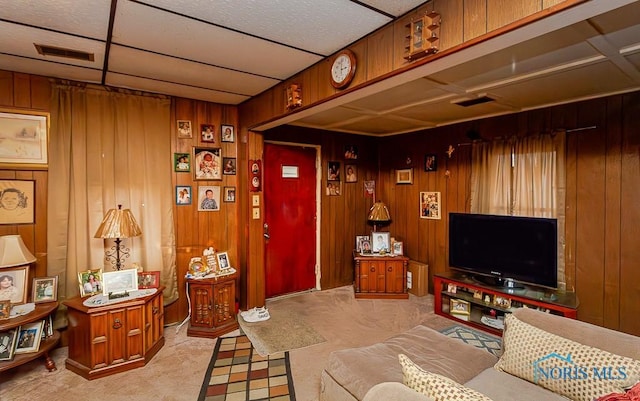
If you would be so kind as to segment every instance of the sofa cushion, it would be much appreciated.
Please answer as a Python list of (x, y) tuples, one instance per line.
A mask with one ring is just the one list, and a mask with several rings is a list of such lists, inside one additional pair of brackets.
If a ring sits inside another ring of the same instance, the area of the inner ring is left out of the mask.
[(446, 377), (430, 372), (424, 370), (415, 364), (403, 353), (398, 356), (403, 373), (403, 383), (414, 390), (431, 398), (435, 401), (492, 401), (491, 399)]
[(547, 332), (521, 321), (513, 315), (507, 315), (505, 319), (505, 329), (503, 335), (503, 353), (495, 368), (532, 382), (574, 400), (589, 401), (609, 393), (618, 393), (636, 383), (640, 377), (640, 362), (626, 357), (613, 354), (593, 347), (587, 346)]
[(522, 401), (567, 401), (567, 398), (537, 385), (504, 372), (498, 371), (492, 367), (487, 369), (469, 381), (463, 384), (467, 387), (475, 390), (489, 397), (495, 401), (511, 401), (515, 400)]
[(640, 401), (640, 383), (638, 383), (630, 389), (624, 393), (613, 393), (599, 398), (594, 401)]
[[(425, 326), (417, 326), (383, 342), (369, 346), (335, 351), (331, 353), (325, 372), (334, 381), (341, 386), (357, 400), (362, 400), (369, 389), (379, 383), (390, 381), (402, 383), (403, 379), (402, 370), (398, 362), (398, 355), (402, 353), (408, 356), (418, 365), (424, 369), (450, 378), (459, 383), (464, 383), (497, 362), (498, 358), (486, 351), (464, 343), (459, 340), (451, 338)], [(466, 361), (462, 365), (459, 361)]]

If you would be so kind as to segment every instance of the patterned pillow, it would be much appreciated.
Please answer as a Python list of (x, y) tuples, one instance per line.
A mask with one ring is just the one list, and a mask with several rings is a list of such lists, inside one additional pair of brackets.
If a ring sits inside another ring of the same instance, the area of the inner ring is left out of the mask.
[(638, 383), (623, 394), (617, 393), (610, 394), (605, 396), (601, 397), (593, 401), (640, 401), (640, 383)]
[(504, 351), (495, 368), (531, 382), (576, 401), (591, 401), (608, 393), (621, 393), (640, 379), (640, 361), (617, 355), (552, 334), (521, 321), (511, 314), (505, 317), (505, 330), (503, 334), (503, 347)]
[(400, 354), (399, 359), (402, 367), (404, 379), (403, 380), (404, 384), (414, 390), (431, 398), (436, 401), (491, 401), (491, 399), (446, 377), (433, 373), (424, 370), (414, 363), (405, 354)]

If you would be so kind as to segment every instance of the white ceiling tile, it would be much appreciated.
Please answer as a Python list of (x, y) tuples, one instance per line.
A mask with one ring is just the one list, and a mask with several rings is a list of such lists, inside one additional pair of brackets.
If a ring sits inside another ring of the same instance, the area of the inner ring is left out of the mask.
[(401, 16), (423, 4), (429, 2), (422, 0), (396, 0), (392, 1), (386, 0), (365, 0), (361, 2), (369, 5), (375, 8), (383, 11), (397, 17)]
[(389, 17), (349, 0), (279, 0), (263, 1), (241, 0), (197, 0), (178, 2), (174, 0), (151, 0), (147, 3), (230, 28), (245, 33), (300, 49), (306, 49), (317, 54), (326, 56), (365, 36), (372, 31), (391, 21)]
[(247, 96), (253, 96), (278, 83), (279, 81), (242, 72), (214, 67), (208, 65), (170, 57), (120, 46), (113, 46), (110, 54), (109, 71), (133, 75), (209, 89), (214, 89)]
[(78, 81), (94, 83), (100, 83), (102, 75), (101, 69), (92, 69), (38, 60), (29, 60), (29, 62), (25, 62), (25, 59), (21, 57), (0, 54), (0, 69), (10, 71), (19, 71), (24, 73), (66, 79), (72, 79)]
[(0, 18), (19, 22), (37, 27), (46, 28), (75, 34), (95, 39), (105, 40), (107, 35), (111, 1), (106, 0), (16, 0), (14, 1), (3, 1), (0, 7)]

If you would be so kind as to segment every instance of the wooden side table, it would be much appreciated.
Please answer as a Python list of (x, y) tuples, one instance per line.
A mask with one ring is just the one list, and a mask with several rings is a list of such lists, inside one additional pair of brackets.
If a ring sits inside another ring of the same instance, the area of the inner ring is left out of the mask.
[(235, 305), (236, 280), (238, 276), (238, 272), (224, 276), (201, 279), (187, 279), (188, 291), (190, 299), (191, 316), (187, 335), (199, 337), (216, 338), (238, 328)]
[(102, 306), (88, 307), (83, 304), (84, 299), (78, 297), (64, 302), (68, 309), (69, 354), (65, 364), (68, 369), (90, 380), (143, 366), (161, 349), (165, 341), (163, 333), (164, 324), (163, 293), (164, 287), (160, 287), (155, 293), (148, 296)]
[(379, 255), (371, 256), (364, 256), (356, 254), (354, 257), (355, 267), (355, 298), (377, 298), (408, 299), (409, 295), (407, 292), (407, 267), (409, 259), (403, 256), (383, 256)]

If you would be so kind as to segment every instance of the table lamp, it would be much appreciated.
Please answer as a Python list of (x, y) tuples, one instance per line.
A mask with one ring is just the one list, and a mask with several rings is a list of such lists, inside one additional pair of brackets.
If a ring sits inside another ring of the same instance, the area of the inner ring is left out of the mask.
[(105, 260), (110, 261), (112, 265), (115, 265), (117, 271), (122, 269), (123, 263), (122, 259), (129, 257), (130, 249), (125, 247), (121, 243), (122, 238), (130, 238), (140, 236), (142, 232), (133, 215), (129, 209), (122, 209), (122, 205), (118, 205), (118, 209), (110, 209), (107, 213), (95, 234), (94, 238), (115, 239), (115, 244), (110, 251), (105, 251)]
[(16, 266), (27, 265), (37, 260), (36, 257), (30, 252), (19, 235), (6, 235), (0, 237), (0, 268), (3, 268)]
[(391, 221), (391, 217), (389, 212), (385, 204), (381, 201), (376, 201), (370, 209), (368, 216), (368, 222), (372, 224), (376, 233), (378, 225), (383, 224), (389, 223)]

